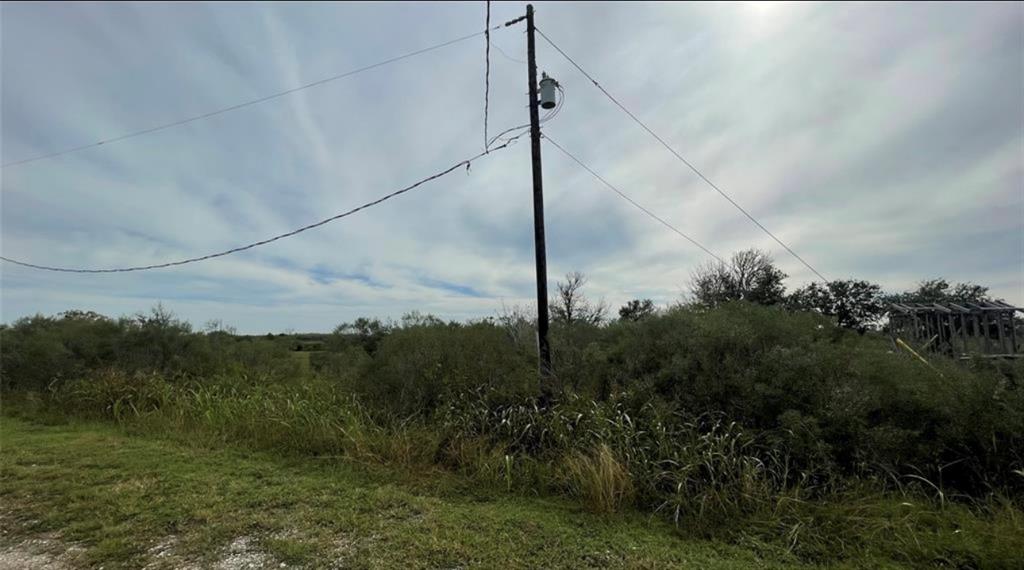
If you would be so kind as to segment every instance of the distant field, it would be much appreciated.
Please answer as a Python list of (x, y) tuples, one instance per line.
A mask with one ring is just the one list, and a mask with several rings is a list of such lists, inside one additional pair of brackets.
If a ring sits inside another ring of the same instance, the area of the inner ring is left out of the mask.
[(215, 450), (170, 440), (126, 435), (107, 425), (79, 423), (47, 426), (4, 417), (0, 426), (2, 445), (0, 485), (0, 568), (52, 567), (154, 568), (468, 568), (774, 568), (807, 567), (785, 558), (759, 556), (754, 550), (712, 542), (684, 539), (659, 519), (640, 515), (599, 516), (586, 513), (569, 501), (518, 497), (482, 492), (458, 478), (438, 473), (416, 477), (330, 458), (292, 459), (228, 448)]
[(301, 375), (306, 376), (310, 376), (312, 372), (310, 363), (311, 351), (294, 351), (289, 354), (298, 362)]

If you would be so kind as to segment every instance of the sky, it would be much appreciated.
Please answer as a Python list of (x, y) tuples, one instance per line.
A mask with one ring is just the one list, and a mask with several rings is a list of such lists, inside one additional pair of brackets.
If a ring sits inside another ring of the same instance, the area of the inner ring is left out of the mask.
[[(829, 279), (862, 278), (899, 291), (931, 277), (982, 283), (1005, 300), (1024, 305), (1024, 3), (762, 4), (536, 2), (536, 25), (674, 148)], [(0, 249), (6, 257), (49, 266), (104, 268), (158, 263), (212, 253), (273, 236), (355, 207), (434, 174), (483, 151), (485, 42), (483, 36), (203, 120), (44, 160), (5, 167), (0, 174)], [(484, 29), (485, 3), (3, 3), (0, 9), (0, 155), (5, 163), (95, 142), (242, 103)], [(100, 275), (53, 273), (0, 263), (0, 321), (79, 308), (119, 317), (160, 304), (197, 325), (217, 318), (245, 333), (324, 331), (361, 316), (397, 318), (413, 310), (459, 320), (490, 316), (506, 307), (535, 308), (532, 187), (528, 138), (406, 194), (315, 230), (241, 253), (176, 268)], [(630, 197), (723, 257), (751, 246), (769, 251), (786, 274), (790, 291), (817, 278), (631, 120), (540, 37), (537, 65), (564, 86), (564, 106), (543, 131)], [(616, 307), (632, 298), (650, 298), (663, 306), (681, 298), (706, 254), (620, 198), (547, 143), (542, 146), (549, 288), (571, 270), (588, 275), (587, 295)], [(489, 129), (492, 134), (528, 121), (525, 28), (518, 24), (491, 34)], [(525, 3), (494, 2), (493, 24), (524, 14)]]

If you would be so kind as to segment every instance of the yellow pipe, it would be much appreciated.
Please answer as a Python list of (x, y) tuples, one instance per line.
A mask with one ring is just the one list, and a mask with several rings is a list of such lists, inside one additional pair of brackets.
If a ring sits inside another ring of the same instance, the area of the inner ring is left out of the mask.
[(896, 337), (897, 344), (905, 349), (922, 362), (931, 368), (941, 377), (945, 378), (945, 376), (928, 361), (919, 354), (910, 346), (901, 339)]

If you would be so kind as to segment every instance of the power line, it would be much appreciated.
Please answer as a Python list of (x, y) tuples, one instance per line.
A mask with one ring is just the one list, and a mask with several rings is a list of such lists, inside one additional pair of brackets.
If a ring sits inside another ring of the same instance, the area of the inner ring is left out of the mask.
[[(565, 98), (564, 88), (560, 85), (556, 85), (557, 89), (560, 96), (555, 108), (552, 109), (545, 114), (546, 115), (539, 120), (540, 124), (542, 125), (555, 118), (562, 108)], [(530, 123), (527, 123), (509, 128), (503, 131), (496, 136), (492, 137), (489, 144), (493, 144), (494, 141), (501, 139), (505, 135), (521, 129), (527, 129), (531, 126)]]
[(782, 247), (818, 277), (826, 283), (830, 281), (760, 222), (752, 215), (679, 153), (613, 96), (595, 79), (538, 28), (538, 33), (598, 89), (632, 119), (696, 174), (706, 183), (728, 201), (737, 209)]
[(699, 242), (637, 202), (613, 185), (571, 153), (560, 145), (545, 133), (542, 137), (547, 141), (614, 192), (632, 205), (685, 239), (724, 265), (730, 265), (716, 254)]
[(499, 54), (500, 54), (508, 60), (518, 64), (526, 65), (528, 62), (513, 57), (503, 50), (499, 44), (495, 42), (492, 42), (492, 47), (497, 50)]
[(489, 36), (490, 31), (499, 29), (504, 26), (494, 26), (483, 31), (463, 36), (362, 67), (309, 83), (223, 108), (145, 129), (124, 134), (116, 137), (58, 151), (2, 164), (3, 168), (11, 167), (73, 153), (99, 146), (109, 144), (201, 120), (285, 96), (295, 92), (318, 86), (393, 63), (458, 43), (485, 34)]
[(490, 0), (487, 0), (486, 5), (485, 37), (486, 39), (485, 64), (486, 68), (485, 73), (485, 97), (484, 120), (484, 132), (485, 152), (490, 145), (488, 131), (489, 97), (490, 54)]
[[(35, 269), (55, 272), (78, 273), (121, 273), (157, 269), (183, 265), (228, 255), (257, 247), (307, 231), (348, 216), (381, 203), (410, 191), (426, 183), (439, 178), (463, 166), (468, 166), (473, 161), (487, 155), (487, 150), (467, 159), (461, 161), (446, 169), (421, 180), (411, 185), (390, 193), (377, 199), (347, 211), (285, 233), (270, 238), (227, 250), (202, 256), (171, 262), (141, 266), (105, 269), (87, 269), (56, 267), (34, 264), (0, 256), (0, 260), (17, 265)], [(493, 152), (505, 148), (513, 144), (519, 138), (517, 137), (489, 150)]]

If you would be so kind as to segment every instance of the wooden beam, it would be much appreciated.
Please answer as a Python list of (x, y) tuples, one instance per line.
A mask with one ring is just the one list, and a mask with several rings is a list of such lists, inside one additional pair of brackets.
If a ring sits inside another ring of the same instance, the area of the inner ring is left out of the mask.
[(956, 349), (954, 341), (955, 333), (953, 321), (953, 314), (951, 311), (945, 318), (946, 330), (948, 337), (949, 352), (950, 356), (955, 356)]
[(1018, 354), (1018, 344), (1017, 339), (1016, 328), (1014, 320), (1015, 316), (1015, 311), (1011, 311), (1008, 316), (1009, 318), (1009, 323), (1011, 339), (1011, 354)]
[(987, 312), (981, 312), (981, 321), (983, 332), (983, 351), (986, 355), (991, 353), (991, 347), (989, 335), (990, 335), (989, 316)]
[(999, 344), (999, 352), (1006, 355), (1007, 351), (1005, 345), (1004, 337), (1003, 324), (1003, 316), (1004, 312), (997, 312), (995, 314), (997, 325), (997, 332)]
[(971, 332), (973, 337), (974, 353), (984, 353), (985, 351), (983, 344), (982, 331), (983, 327), (981, 317), (983, 313), (981, 309), (978, 305), (971, 303), (963, 303), (970, 310)]
[(967, 331), (967, 319), (970, 314), (960, 313), (958, 316), (960, 321), (959, 336), (963, 349), (963, 354), (969, 353), (969, 342)]

